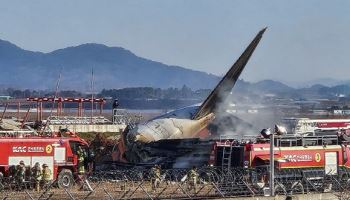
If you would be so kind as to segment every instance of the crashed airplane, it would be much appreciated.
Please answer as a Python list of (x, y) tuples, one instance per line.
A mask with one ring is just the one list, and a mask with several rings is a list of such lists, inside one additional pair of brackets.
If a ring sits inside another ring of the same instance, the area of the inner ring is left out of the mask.
[[(140, 164), (169, 163), (174, 166), (181, 157), (191, 158), (186, 154), (193, 153), (197, 153), (207, 154), (209, 144), (206, 142), (199, 142), (199, 133), (211, 123), (215, 117), (218, 107), (230, 93), (240, 75), (261, 39), (266, 29), (264, 27), (256, 36), (238, 59), (232, 66), (215, 88), (201, 105), (191, 106), (172, 111), (141, 124), (132, 127), (128, 126), (122, 134), (118, 143), (118, 147), (112, 156), (114, 161), (120, 163)], [(200, 161), (193, 159), (191, 161), (199, 165)]]

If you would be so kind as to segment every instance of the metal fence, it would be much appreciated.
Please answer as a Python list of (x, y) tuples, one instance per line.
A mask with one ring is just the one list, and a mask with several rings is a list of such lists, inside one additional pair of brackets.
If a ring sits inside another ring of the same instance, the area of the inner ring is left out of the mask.
[[(182, 169), (178, 169), (162, 170), (161, 176), (158, 184), (156, 188), (152, 188), (152, 175), (149, 170), (143, 169), (137, 169), (104, 171), (96, 172), (85, 179), (76, 179), (74, 187), (68, 188), (58, 188), (54, 182), (38, 192), (34, 191), (34, 182), (29, 179), (20, 185), (11, 177), (3, 178), (0, 185), (1, 193), (3, 199), (67, 199), (156, 199), (186, 199), (221, 198), (245, 196), (261, 196), (268, 192), (268, 168), (246, 169), (236, 169), (225, 170), (209, 167), (197, 169), (199, 175), (195, 186), (187, 177), (188, 170)], [(350, 185), (350, 170), (343, 168), (338, 171), (337, 175), (324, 174), (324, 171), (311, 169), (302, 171), (297, 169), (292, 169), (276, 172), (275, 186), (276, 194), (283, 195), (288, 195), (308, 193), (335, 192), (341, 193), (347, 191)]]

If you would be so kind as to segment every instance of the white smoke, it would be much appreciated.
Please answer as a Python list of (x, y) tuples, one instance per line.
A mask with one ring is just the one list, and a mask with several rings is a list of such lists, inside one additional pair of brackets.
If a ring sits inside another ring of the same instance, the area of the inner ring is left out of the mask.
[(275, 124), (279, 122), (283, 118), (282, 114), (278, 112), (274, 109), (270, 109), (263, 100), (260, 95), (252, 99), (251, 96), (246, 93), (240, 95), (238, 91), (231, 93), (225, 98), (226, 95), (222, 96), (224, 100), (217, 108), (216, 113), (216, 118), (213, 122), (209, 127), (209, 131), (214, 131), (220, 136), (224, 135), (240, 137), (251, 136), (260, 136), (260, 131), (264, 128), (273, 128)]

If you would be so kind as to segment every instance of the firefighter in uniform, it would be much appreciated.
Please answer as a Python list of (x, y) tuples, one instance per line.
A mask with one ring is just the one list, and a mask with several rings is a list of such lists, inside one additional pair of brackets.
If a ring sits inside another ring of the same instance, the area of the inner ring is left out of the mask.
[(16, 166), (16, 174), (15, 178), (16, 176), (17, 189), (20, 190), (22, 189), (24, 183), (25, 177), (25, 166), (24, 161), (20, 161), (19, 165)]
[(197, 169), (194, 165), (190, 171), (189, 169), (187, 176), (189, 180), (189, 190), (195, 189), (194, 190), (195, 194), (197, 190), (197, 182), (198, 176)]
[(42, 167), (43, 168), (42, 171), (42, 182), (43, 188), (45, 188), (49, 186), (51, 181), (51, 175), (52, 173), (47, 164), (43, 164)]
[(80, 190), (84, 190), (86, 189), (90, 191), (94, 190), (91, 187), (91, 186), (85, 176), (85, 153), (81, 146), (79, 146), (77, 151), (78, 163), (78, 173), (79, 181), (81, 185), (81, 186)]
[(37, 161), (32, 169), (32, 175), (35, 185), (35, 189), (38, 193), (40, 190), (40, 183), (42, 176), (42, 171), (39, 163)]
[(160, 166), (156, 164), (157, 165), (154, 165), (151, 169), (151, 178), (152, 190), (155, 191), (156, 191), (156, 189), (160, 183), (161, 174), (161, 170)]
[(84, 165), (85, 157), (83, 149), (82, 150), (81, 146), (79, 146), (77, 151), (78, 161), (78, 173), (81, 175), (85, 173), (85, 169)]

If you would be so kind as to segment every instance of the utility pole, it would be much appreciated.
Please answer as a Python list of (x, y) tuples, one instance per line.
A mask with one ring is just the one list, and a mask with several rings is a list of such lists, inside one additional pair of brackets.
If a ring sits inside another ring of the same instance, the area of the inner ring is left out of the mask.
[(92, 72), (91, 75), (91, 124), (93, 123), (94, 107), (94, 78), (93, 67), (91, 71)]
[(275, 196), (274, 179), (274, 170), (275, 172), (274, 167), (274, 133), (276, 131), (273, 131), (273, 133), (270, 134), (270, 180), (269, 184), (270, 182), (269, 188), (270, 186), (270, 196)]
[[(63, 67), (61, 67), (58, 79), (56, 84), (56, 88), (52, 103), (51, 109), (50, 112), (49, 117), (48, 117), (43, 129), (42, 130), (40, 134), (43, 135), (47, 127), (50, 123), (50, 122), (52, 115), (54, 107), (56, 100), (56, 99), (58, 96), (59, 89)], [(38, 113), (37, 114), (41, 115), (39, 116), (40, 118), (40, 122), (42, 119), (42, 111), (43, 107), (42, 105), (42, 101), (40, 101), (40, 105), (38, 101), (37, 106), (37, 112), (38, 112), (38, 105), (40, 109), (40, 113)]]

